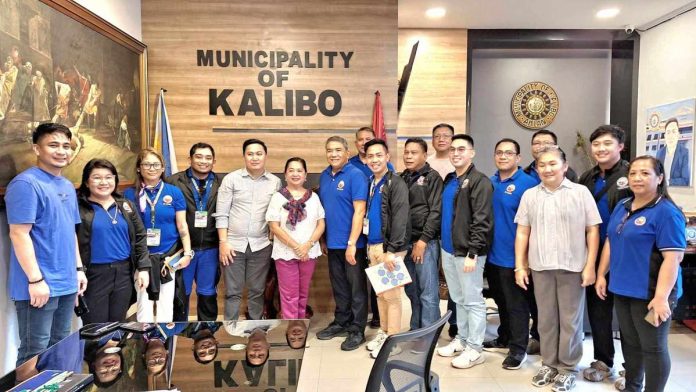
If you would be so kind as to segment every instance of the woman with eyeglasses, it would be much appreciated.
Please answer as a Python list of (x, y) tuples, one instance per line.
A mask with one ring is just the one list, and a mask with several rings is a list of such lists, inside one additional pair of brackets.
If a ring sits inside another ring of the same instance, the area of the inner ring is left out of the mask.
[(101, 159), (91, 159), (83, 169), (81, 185), (78, 191), (78, 204), (81, 222), (77, 230), (79, 249), (88, 280), (96, 283), (87, 287), (83, 297), (89, 311), (81, 316), (84, 324), (119, 321), (125, 321), (126, 314), (135, 285), (142, 290), (148, 287), (151, 266), (146, 241), (145, 229), (134, 204), (117, 193), (119, 178), (116, 168), (110, 161)]
[[(155, 149), (145, 148), (138, 154), (136, 162), (136, 177), (135, 186), (124, 191), (125, 197), (133, 201), (144, 223), (152, 268), (152, 281), (148, 290), (142, 289), (137, 290), (137, 320), (141, 322), (171, 322), (174, 318), (174, 302), (176, 287), (176, 271), (188, 266), (193, 256), (186, 218), (186, 202), (181, 191), (175, 186), (164, 182), (164, 159)], [(177, 264), (167, 265), (168, 258), (176, 254), (183, 246), (183, 253)]]
[[(642, 391), (645, 378), (645, 392), (664, 391), (669, 376), (671, 364), (668, 346), (668, 337), (672, 312), (682, 292), (680, 264), (686, 247), (686, 218), (667, 193), (663, 164), (653, 156), (640, 156), (631, 161), (628, 173), (629, 186), (634, 196), (619, 202), (612, 213), (607, 230), (607, 239), (603, 249), (595, 287), (598, 296), (604, 300), (609, 289), (615, 296), (614, 303), (622, 337), (621, 342), (625, 363), (625, 391)], [(605, 276), (608, 270), (610, 274), (609, 285)]]

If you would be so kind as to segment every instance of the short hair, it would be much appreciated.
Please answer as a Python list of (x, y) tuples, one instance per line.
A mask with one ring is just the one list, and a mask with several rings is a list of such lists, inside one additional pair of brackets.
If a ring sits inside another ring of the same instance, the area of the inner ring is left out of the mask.
[(189, 156), (192, 157), (197, 149), (209, 149), (212, 153), (214, 159), (215, 156), (215, 151), (213, 147), (209, 144), (204, 142), (199, 142), (193, 145), (192, 145), (189, 152)]
[(307, 165), (305, 159), (304, 159), (300, 157), (292, 157), (287, 160), (285, 164), (284, 171), (285, 172), (287, 171), (290, 163), (295, 162), (299, 162), (302, 166), (305, 172), (307, 172)]
[(602, 125), (595, 129), (591, 134), (589, 139), (590, 143), (601, 136), (608, 135), (612, 136), (620, 144), (624, 144), (625, 140), (625, 131), (621, 127), (614, 125), (606, 124), (608, 125)]
[(419, 137), (414, 137), (416, 138), (408, 138), (405, 143), (404, 146), (408, 145), (410, 143), (414, 143), (418, 145), (422, 148), (425, 153), (427, 153), (428, 149), (427, 144), (423, 139)]
[(501, 143), (512, 143), (515, 147), (516, 153), (519, 154), (520, 154), (520, 147), (519, 143), (515, 140), (510, 138), (503, 138), (496, 143), (494, 148), (494, 152)]
[(539, 152), (537, 157), (541, 157), (544, 153), (552, 152), (557, 154), (561, 159), (564, 163), (567, 162), (566, 155), (564, 151), (558, 146), (544, 146)]
[(681, 130), (680, 132), (679, 127), (678, 119), (675, 117), (670, 117), (665, 123), (665, 132), (663, 132), (663, 136), (666, 131), (667, 126), (672, 122), (677, 124), (677, 128), (681, 134)]
[(32, 143), (37, 144), (43, 137), (48, 135), (54, 133), (58, 132), (64, 134), (70, 141), (72, 137), (72, 132), (65, 125), (54, 123), (44, 123), (37, 126), (35, 130), (32, 133)]
[(103, 159), (94, 158), (87, 163), (83, 169), (82, 176), (82, 180), (79, 188), (77, 193), (81, 197), (88, 198), (90, 195), (90, 191), (88, 186), (89, 178), (91, 174), (94, 169), (107, 169), (114, 175), (115, 179), (115, 187), (112, 196), (116, 196), (119, 182), (119, 178), (117, 170), (115, 166), (110, 161)]
[(474, 147), (474, 141), (472, 137), (470, 135), (466, 134), (457, 134), (452, 137), (452, 142), (454, 142), (456, 140), (464, 140), (469, 143), (472, 148)]
[(369, 132), (374, 136), (372, 137), (376, 137), (375, 133), (373, 129), (374, 128), (369, 127), (365, 126), (367, 127), (362, 127), (357, 130), (355, 134), (356, 139), (357, 138), (359, 133), (362, 132)]
[(443, 127), (449, 129), (452, 133), (453, 135), (455, 132), (454, 128), (452, 125), (445, 123), (442, 123), (435, 125), (432, 130), (433, 135), (435, 131), (435, 130)]
[(246, 148), (250, 145), (254, 144), (258, 144), (262, 146), (264, 150), (264, 151), (267, 155), (267, 147), (265, 143), (262, 140), (253, 138), (252, 139), (248, 139), (244, 141), (243, 146), (243, 154), (247, 153), (246, 152)]
[(383, 146), (384, 149), (388, 154), (389, 150), (387, 144), (384, 140), (375, 138), (367, 142), (364, 146), (365, 151), (367, 151), (369, 147), (376, 146), (374, 145), (379, 145)]
[(555, 133), (549, 130), (545, 129), (541, 129), (541, 130), (536, 131), (533, 135), (531, 139), (532, 143), (537, 136), (542, 135), (546, 135), (551, 136), (554, 142), (554, 144), (558, 144), (557, 137)]
[(348, 144), (345, 138), (344, 138), (340, 136), (332, 136), (328, 138), (325, 143), (325, 147), (328, 146), (329, 143), (333, 142), (337, 142), (342, 144), (346, 151), (348, 151)]

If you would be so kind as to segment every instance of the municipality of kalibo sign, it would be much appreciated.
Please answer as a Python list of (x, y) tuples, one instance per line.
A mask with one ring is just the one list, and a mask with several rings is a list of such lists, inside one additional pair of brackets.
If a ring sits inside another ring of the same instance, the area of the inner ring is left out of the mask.
[[(338, 91), (331, 89), (320, 91), (308, 89), (283, 90), (283, 99), (274, 98), (274, 88), (282, 88), (284, 82), (289, 80), (291, 69), (319, 69), (350, 68), (350, 62), (353, 56), (354, 51), (291, 51), (273, 50), (269, 51), (259, 50), (227, 50), (197, 49), (197, 67), (244, 68), (256, 68), (260, 70), (257, 77), (258, 83), (264, 90), (246, 89), (241, 91), (225, 88), (221, 89), (209, 88), (209, 115), (217, 115), (220, 109), (225, 116), (313, 116), (319, 113), (324, 116), (331, 117), (339, 114), (342, 107), (342, 98)], [(240, 104), (232, 106), (229, 101), (233, 96)], [(263, 104), (259, 104), (261, 95)]]
[(513, 95), (511, 102), (511, 111), (514, 118), (519, 125), (529, 129), (541, 129), (546, 127), (554, 121), (559, 109), (559, 99), (554, 89), (546, 83), (537, 81), (528, 83), (519, 88)]

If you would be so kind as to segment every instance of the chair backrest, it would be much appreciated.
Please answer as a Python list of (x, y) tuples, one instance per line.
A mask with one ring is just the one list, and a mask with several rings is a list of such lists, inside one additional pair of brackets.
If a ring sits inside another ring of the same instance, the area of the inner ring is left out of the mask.
[(451, 311), (447, 311), (445, 315), (435, 323), (429, 326), (415, 330), (389, 336), (385, 341), (373, 366), (367, 383), (366, 392), (391, 392), (403, 390), (413, 390), (413, 386), (422, 385), (425, 391), (430, 391), (430, 370), (432, 358), (438, 338), (444, 326), (451, 315)]

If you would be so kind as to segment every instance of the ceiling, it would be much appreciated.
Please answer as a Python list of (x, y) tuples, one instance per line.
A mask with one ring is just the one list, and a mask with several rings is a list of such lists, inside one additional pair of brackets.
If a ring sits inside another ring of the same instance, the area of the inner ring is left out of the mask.
[[(555, 0), (398, 0), (399, 28), (459, 28), (482, 29), (622, 29), (627, 25), (641, 27), (676, 10), (696, 7), (696, 1), (680, 0)], [(598, 10), (615, 6), (621, 11), (615, 18), (601, 19), (594, 17)], [(425, 11), (432, 7), (445, 7), (446, 15), (439, 19), (431, 19), (425, 16)]]

